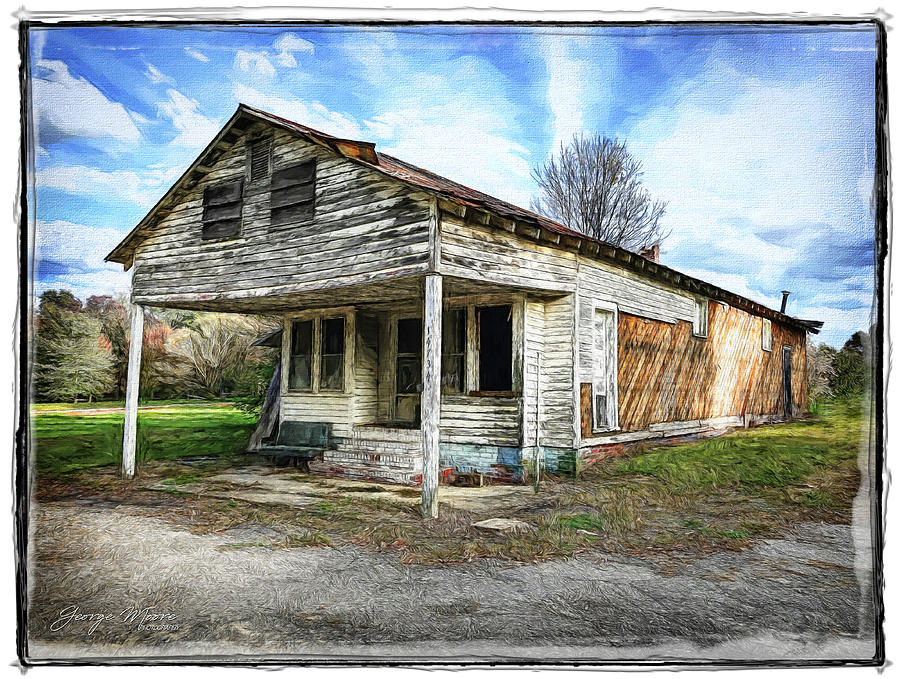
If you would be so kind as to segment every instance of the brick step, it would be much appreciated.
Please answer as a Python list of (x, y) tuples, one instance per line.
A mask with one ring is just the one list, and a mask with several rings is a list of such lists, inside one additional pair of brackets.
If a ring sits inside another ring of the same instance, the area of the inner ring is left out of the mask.
[(417, 485), (421, 472), (407, 468), (340, 463), (335, 463), (316, 461), (310, 463), (310, 471), (328, 476), (352, 479), (394, 483), (404, 485)]

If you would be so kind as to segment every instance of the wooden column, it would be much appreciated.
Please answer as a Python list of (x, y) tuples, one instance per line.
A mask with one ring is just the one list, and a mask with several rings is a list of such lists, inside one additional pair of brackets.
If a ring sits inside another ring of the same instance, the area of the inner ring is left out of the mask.
[(441, 363), (442, 307), (442, 277), (436, 273), (425, 276), (423, 386), (421, 397), (421, 423), (423, 458), (422, 491), (422, 513), (425, 518), (436, 518), (438, 514), (439, 440), (439, 427), (441, 394), (440, 385)]
[(122, 464), (121, 471), (124, 478), (129, 479), (133, 478), (135, 473), (135, 464), (137, 417), (143, 332), (144, 308), (140, 305), (135, 304), (132, 308), (126, 393)]

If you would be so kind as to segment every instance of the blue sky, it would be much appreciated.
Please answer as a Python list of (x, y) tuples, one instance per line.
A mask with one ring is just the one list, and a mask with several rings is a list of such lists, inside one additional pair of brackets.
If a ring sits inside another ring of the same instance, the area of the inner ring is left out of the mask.
[(102, 258), (145, 214), (243, 101), (335, 135), (377, 142), (377, 148), (527, 208), (536, 189), (529, 170), (575, 134), (599, 132), (625, 140), (644, 166), (644, 182), (655, 196), (669, 202), (664, 225), (673, 232), (661, 248), (664, 263), (776, 308), (784, 288), (792, 291), (789, 313), (826, 322), (820, 339), (839, 346), (854, 330), (869, 327), (874, 281), (874, 221), (870, 207), (874, 162), (874, 91), (875, 31), (869, 26), (753, 26), (529, 27), (521, 26), (321, 27), (277, 25), (140, 28), (37, 27), (30, 32), (32, 115), (35, 122), (35, 293), (65, 286), (80, 296), (127, 291), (129, 275)]

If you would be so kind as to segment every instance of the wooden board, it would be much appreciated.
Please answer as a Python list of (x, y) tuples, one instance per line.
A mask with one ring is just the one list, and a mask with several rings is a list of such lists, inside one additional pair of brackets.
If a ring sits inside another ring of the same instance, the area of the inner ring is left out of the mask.
[(717, 303), (710, 303), (708, 339), (693, 337), (691, 323), (682, 320), (674, 324), (651, 320), (624, 313), (619, 313), (618, 332), (619, 411), (621, 431), (641, 431), (656, 423), (697, 420), (720, 417), (779, 414), (783, 411), (781, 360), (782, 346), (792, 346), (793, 395), (795, 406), (800, 413), (806, 408), (806, 388), (805, 333), (773, 323), (773, 351), (763, 351), (761, 341), (762, 319), (741, 310)]

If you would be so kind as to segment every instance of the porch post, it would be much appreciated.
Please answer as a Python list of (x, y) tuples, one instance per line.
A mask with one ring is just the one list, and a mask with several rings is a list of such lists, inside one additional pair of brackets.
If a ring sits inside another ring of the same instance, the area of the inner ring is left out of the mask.
[(144, 308), (141, 304), (132, 305), (131, 328), (127, 377), (122, 462), (121, 472), (123, 477), (127, 479), (133, 478), (135, 474), (136, 433), (142, 346), (143, 340)]
[(423, 387), (421, 398), (421, 424), (423, 455), (422, 494), (422, 513), (425, 518), (437, 518), (438, 514), (439, 438), (439, 426), (441, 397), (440, 382), (441, 360), (442, 310), (442, 277), (438, 274), (430, 274), (425, 277)]

